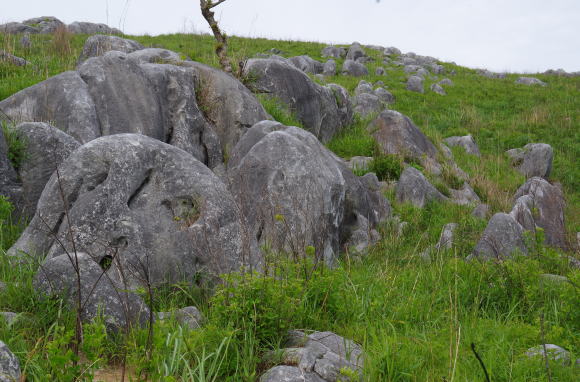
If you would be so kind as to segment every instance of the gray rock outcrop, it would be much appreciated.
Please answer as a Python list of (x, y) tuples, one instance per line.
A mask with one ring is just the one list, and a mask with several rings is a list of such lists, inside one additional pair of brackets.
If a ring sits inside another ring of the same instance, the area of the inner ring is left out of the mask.
[(490, 209), (489, 205), (485, 204), (480, 204), (474, 208), (472, 212), (472, 216), (482, 219), (487, 219), (488, 215), (489, 215)]
[(30, 62), (22, 58), (13, 55), (3, 50), (0, 50), (0, 62), (4, 62), (17, 66), (23, 66), (30, 65)]
[[(543, 178), (535, 177), (530, 179), (523, 185), (517, 191), (514, 198), (516, 201), (525, 196), (529, 196), (529, 202), (528, 207), (531, 207), (529, 214), (533, 219), (535, 226), (542, 228), (544, 230), (545, 242), (546, 245), (567, 249), (566, 231), (564, 218), (565, 202), (562, 190), (559, 186), (551, 184)], [(526, 225), (531, 226), (531, 224)]]
[(463, 147), (467, 153), (478, 157), (482, 156), (475, 141), (471, 135), (465, 136), (454, 136), (444, 139), (444, 142), (448, 145), (452, 147), (456, 146)]
[(323, 72), (321, 73), (325, 76), (332, 76), (336, 75), (337, 66), (336, 61), (335, 61), (331, 59), (326, 62), (323, 67)]
[(13, 354), (5, 343), (0, 340), (0, 382), (9, 382), (20, 381), (21, 375), (20, 364), (18, 358)]
[(436, 200), (442, 201), (447, 199), (444, 195), (439, 192), (424, 176), (421, 172), (412, 166), (408, 166), (402, 173), (396, 187), (396, 198), (399, 203), (409, 202), (415, 206), (421, 208), (423, 208), (429, 201)]
[(432, 84), (430, 88), (434, 93), (441, 95), (446, 95), (446, 93), (442, 86), (436, 83), (434, 84)]
[[(103, 137), (92, 141), (73, 152), (60, 168), (60, 182), (54, 174), (46, 185), (38, 204), (36, 213), (31, 222), (17, 242), (9, 251), (9, 255), (16, 256), (23, 252), (37, 258), (46, 254), (49, 259), (62, 253), (64, 247), (72, 253), (72, 245), (69, 233), (72, 229), (75, 246), (78, 251), (91, 254), (97, 262), (114, 254), (125, 269), (138, 269), (143, 264), (148, 264), (150, 281), (155, 284), (188, 279), (202, 271), (210, 276), (239, 269), (243, 264), (254, 266), (260, 264), (260, 257), (254, 244), (246, 238), (241, 216), (232, 196), (220, 179), (205, 166), (185, 151), (145, 136), (136, 134), (123, 134)], [(60, 187), (68, 206), (68, 218), (63, 220), (64, 210)]]
[(23, 216), (28, 220), (34, 216), (37, 204), (41, 194), (46, 184), (56, 169), (63, 161), (67, 159), (72, 152), (80, 146), (80, 143), (67, 134), (45, 123), (24, 123), (17, 126), (15, 130), (24, 143), (25, 151), (22, 162), (18, 170), (19, 179), (22, 185), (23, 195)]
[(356, 61), (358, 59), (366, 56), (366, 54), (363, 49), (361, 45), (357, 42), (353, 42), (355, 43), (352, 43), (347, 52), (346, 57), (347, 60), (352, 60)]
[(426, 168), (433, 168), (437, 166), (436, 159), (437, 153), (437, 149), (431, 142), (408, 117), (394, 110), (385, 110), (380, 113), (376, 119), (371, 122), (367, 128), (377, 142), (379, 149), (382, 154), (397, 154), (407, 157), (411, 157), (422, 162)]
[(123, 32), (116, 28), (109, 27), (108, 25), (100, 23), (84, 22), (73, 22), (67, 26), (69, 32), (77, 34), (120, 34)]
[[(113, 270), (107, 271), (100, 266), (91, 256), (85, 253), (71, 253), (57, 256), (49, 259), (41, 265), (33, 281), (33, 286), (38, 293), (47, 296), (57, 296), (65, 299), (71, 308), (78, 304), (78, 297), (80, 292), (82, 306), (81, 317), (83, 321), (90, 322), (102, 315), (103, 319), (109, 330), (115, 331), (130, 325), (145, 326), (149, 317), (149, 309), (138, 295), (132, 292), (128, 292), (129, 286), (122, 282), (124, 275)], [(78, 289), (78, 277), (80, 278), (80, 291)], [(78, 264), (78, 276), (76, 271), (76, 264)]]
[(80, 142), (85, 143), (102, 135), (94, 103), (87, 85), (82, 79), (77, 72), (69, 71), (50, 78), (31, 87), (24, 89), (0, 102), (0, 109), (16, 122), (38, 122), (51, 121), (52, 125), (65, 132)]
[(506, 258), (511, 257), (514, 253), (518, 252), (522, 254), (527, 254), (528, 250), (525, 243), (522, 226), (510, 215), (503, 213), (496, 213), (490, 220), (475, 248), (473, 253), (475, 257), (484, 260), (500, 258)]
[(559, 346), (552, 344), (547, 344), (543, 345), (539, 345), (531, 348), (526, 351), (526, 356), (530, 358), (539, 358), (543, 359), (545, 357), (553, 361), (556, 361), (560, 363), (565, 366), (570, 365), (571, 359), (570, 352)]
[(370, 93), (362, 93), (357, 95), (353, 98), (354, 112), (360, 115), (365, 118), (369, 116), (374, 115), (379, 113), (385, 108), (383, 103), (379, 97), (374, 94)]
[(546, 86), (548, 85), (544, 82), (536, 78), (530, 77), (520, 77), (514, 82), (518, 84), (529, 85), (527, 86), (534, 85)]
[(305, 128), (314, 134), (323, 142), (327, 142), (344, 126), (351, 121), (343, 120), (344, 115), (339, 113), (339, 106), (333, 91), (329, 88), (321, 86), (315, 83), (304, 73), (287, 62), (271, 59), (249, 59), (244, 67), (244, 74), (255, 79), (249, 86), (256, 92), (268, 94), (276, 97), (289, 106), (291, 110), (295, 112), (297, 117), (303, 124)]
[(337, 58), (341, 58), (345, 56), (346, 56), (346, 51), (344, 48), (333, 46), (328, 46), (324, 48), (323, 49), (321, 53), (322, 57)]
[[(261, 244), (267, 244), (274, 249), (283, 249), (300, 254), (306, 246), (314, 246), (317, 258), (332, 264), (342, 248), (352, 245), (350, 239), (355, 236), (360, 243), (358, 235), (361, 227), (365, 227), (367, 236), (377, 223), (389, 216), (391, 207), (378, 190), (371, 189), (348, 169), (344, 163), (321, 144), (314, 135), (300, 128), (288, 127), (270, 122), (261, 122), (252, 128), (240, 141), (234, 150), (228, 164), (228, 173), (231, 190), (236, 197), (249, 226), (249, 233)], [(367, 237), (368, 242), (373, 241)]]
[(287, 348), (281, 350), (281, 360), (283, 365), (273, 367), (262, 375), (259, 382), (277, 382), (281, 381), (292, 382), (334, 382), (342, 380), (342, 370), (348, 369), (350, 373), (361, 376), (364, 362), (362, 348), (352, 341), (339, 336), (331, 332), (315, 332), (309, 335), (301, 331), (291, 331), (289, 340), (286, 344)]
[(364, 64), (357, 62), (353, 60), (348, 59), (344, 61), (341, 71), (342, 74), (356, 77), (367, 76), (369, 73), (367, 68)]
[(516, 149), (508, 150), (507, 153), (512, 159), (512, 165), (516, 166), (518, 171), (528, 178), (537, 176), (538, 177), (548, 178), (550, 175), (552, 167), (553, 155), (553, 150), (550, 145), (543, 143), (531, 143), (524, 146), (523, 149)]
[(406, 88), (407, 90), (420, 93), (424, 93), (423, 81), (424, 81), (422, 77), (414, 75), (408, 78)]
[(121, 38), (117, 36), (99, 35), (95, 35), (88, 38), (85, 43), (82, 51), (77, 62), (80, 64), (88, 59), (92, 57), (99, 57), (110, 51), (117, 51), (125, 53), (130, 53), (144, 48), (141, 44), (133, 40)]
[(456, 204), (460, 205), (479, 204), (481, 201), (479, 197), (466, 181), (463, 186), (460, 190), (450, 189), (451, 197), (452, 201)]
[(323, 64), (317, 61), (306, 55), (301, 55), (303, 56), (298, 56), (292, 57), (287, 60), (296, 67), (306, 73), (319, 74), (323, 73), (323, 68), (324, 70)]
[(203, 323), (204, 317), (195, 305), (179, 309), (173, 312), (157, 312), (157, 320), (166, 320), (173, 317), (179, 324), (191, 330), (199, 329)]

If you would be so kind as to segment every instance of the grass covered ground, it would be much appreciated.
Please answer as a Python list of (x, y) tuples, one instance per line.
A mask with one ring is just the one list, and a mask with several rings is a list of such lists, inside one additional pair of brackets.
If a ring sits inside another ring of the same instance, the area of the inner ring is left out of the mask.
[[(202, 290), (185, 284), (169, 285), (154, 292), (154, 311), (166, 311), (189, 305), (198, 306), (208, 320), (200, 330), (188, 331), (171, 321), (154, 324), (152, 353), (147, 350), (147, 329), (107, 336), (102, 323), (85, 325), (82, 357), (77, 364), (71, 346), (74, 333), (74, 316), (58, 301), (44, 301), (32, 288), (33, 265), (14, 267), (4, 254), (23, 228), (10, 222), (8, 204), (0, 200), (0, 279), (9, 285), (0, 295), (0, 310), (20, 313), (12, 326), (0, 321), (0, 338), (17, 354), (26, 377), (32, 381), (90, 379), (105, 372), (117, 376), (124, 362), (133, 380), (188, 381), (254, 381), (269, 366), (261, 361), (264, 352), (279, 347), (286, 329), (330, 330), (361, 343), (365, 350), (365, 381), (484, 381), (484, 374), (470, 347), (474, 343), (493, 381), (577, 381), (580, 369), (550, 362), (548, 369), (541, 359), (528, 360), (524, 351), (543, 342), (560, 345), (572, 353), (572, 359), (580, 358), (580, 271), (571, 269), (559, 252), (537, 245), (532, 255), (498, 263), (464, 262), (464, 258), (470, 253), (487, 222), (472, 217), (468, 207), (436, 203), (420, 209), (394, 203), (392, 193), (387, 195), (397, 215), (409, 223), (402, 236), (391, 223), (381, 227), (382, 240), (363, 259), (346, 255), (336, 269), (321, 269), (311, 276), (279, 254), (270, 258), (277, 277), (258, 275), (232, 275), (216, 290)], [(473, 189), (497, 212), (511, 210), (511, 198), (525, 179), (512, 169), (503, 151), (533, 142), (551, 143), (555, 155), (551, 181), (562, 183), (567, 200), (566, 218), (571, 241), (580, 229), (580, 173), (576, 158), (580, 158), (580, 79), (538, 75), (549, 87), (543, 88), (513, 84), (518, 75), (510, 74), (504, 79), (487, 79), (466, 68), (444, 63), (448, 70), (456, 70), (445, 97), (428, 91), (423, 95), (405, 90), (405, 75), (400, 68), (390, 68), (385, 76), (367, 76), (367, 82), (383, 81), (397, 98), (392, 108), (406, 114), (435, 142), (452, 135), (472, 134), (483, 153), (480, 160), (453, 149), (456, 162), (471, 176)], [(0, 34), (0, 46), (31, 62), (33, 66), (19, 68), (0, 63), (0, 100), (62, 71), (73, 70), (86, 36), (66, 36), (55, 43), (52, 36), (31, 36), (32, 48), (22, 49), (15, 38)], [(217, 67), (213, 39), (207, 35), (131, 36), (146, 46), (157, 46), (175, 50), (194, 59)], [(277, 48), (286, 56), (306, 54), (318, 60), (324, 44), (231, 37), (230, 48), (235, 61)], [(327, 145), (340, 156), (374, 155), (374, 144), (365, 129), (368, 121), (358, 120)], [(459, 223), (455, 249), (435, 254), (433, 262), (425, 263), (418, 254), (437, 241), (444, 223)], [(295, 117), (273, 100), (261, 99), (268, 111), (283, 123), (295, 124)], [(353, 91), (361, 78), (338, 76), (328, 79)], [(565, 275), (572, 282), (560, 283), (542, 281), (541, 273)], [(377, 63), (369, 63), (369, 71), (373, 74)], [(380, 53), (368, 49), (368, 54), (377, 58)]]

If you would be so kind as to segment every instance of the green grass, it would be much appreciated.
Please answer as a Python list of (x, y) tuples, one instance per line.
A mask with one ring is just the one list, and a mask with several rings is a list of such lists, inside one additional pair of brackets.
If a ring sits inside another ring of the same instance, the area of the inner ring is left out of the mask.
[[(336, 269), (321, 269), (305, 278), (304, 269), (277, 255), (271, 261), (272, 276), (231, 274), (216, 290), (187, 284), (166, 285), (155, 289), (154, 311), (166, 311), (195, 304), (208, 320), (204, 327), (193, 332), (181, 328), (173, 321), (155, 323), (152, 354), (146, 354), (147, 331), (134, 329), (126, 335), (107, 335), (101, 322), (86, 325), (81, 365), (75, 369), (71, 346), (74, 317), (58, 300), (43, 300), (31, 286), (37, 265), (16, 265), (4, 254), (22, 232), (22, 227), (11, 223), (9, 205), (0, 199), (0, 279), (9, 285), (0, 295), (0, 311), (19, 311), (19, 318), (11, 327), (0, 321), (0, 338), (17, 354), (29, 381), (57, 380), (70, 381), (80, 374), (88, 381), (98, 369), (118, 370), (125, 353), (131, 376), (163, 381), (255, 381), (268, 366), (260, 362), (264, 353), (279, 347), (287, 328), (330, 330), (361, 343), (365, 350), (365, 381), (482, 381), (485, 377), (469, 346), (474, 343), (494, 381), (549, 381), (543, 360), (528, 360), (524, 351), (545, 341), (559, 345), (572, 352), (572, 359), (580, 358), (580, 271), (572, 269), (557, 251), (537, 245), (530, 257), (483, 264), (463, 261), (472, 251), (487, 222), (472, 217), (470, 208), (444, 203), (430, 203), (423, 209), (393, 203), (394, 213), (409, 224), (401, 237), (392, 222), (380, 227), (382, 239), (365, 257), (344, 257)], [(470, 69), (444, 64), (457, 72), (445, 98), (428, 91), (423, 95), (405, 90), (405, 75), (400, 68), (387, 66), (387, 75), (356, 78), (337, 76), (327, 79), (352, 91), (362, 78), (372, 83), (381, 79), (398, 100), (391, 107), (410, 117), (436, 144), (446, 136), (472, 134), (482, 151), (481, 159), (468, 155), (462, 149), (452, 148), (457, 164), (470, 175), (472, 187), (494, 212), (510, 210), (514, 193), (525, 179), (511, 167), (503, 151), (532, 142), (550, 143), (556, 152), (551, 180), (562, 183), (567, 199), (566, 219), (571, 236), (580, 230), (580, 172), (576, 162), (580, 155), (580, 131), (578, 121), (580, 110), (580, 79), (536, 75), (550, 86), (543, 88), (514, 85), (515, 73), (502, 80), (483, 78)], [(0, 100), (63, 71), (73, 70), (86, 36), (71, 36), (70, 53), (65, 54), (51, 43), (51, 36), (31, 35), (32, 49), (20, 49), (17, 38), (0, 34), (0, 46), (34, 64), (20, 69), (0, 62)], [(278, 47), (286, 57), (305, 54), (319, 60), (323, 44), (231, 37), (230, 49), (234, 63)], [(134, 36), (145, 46), (161, 46), (217, 68), (212, 37), (195, 35)], [(357, 119), (326, 145), (342, 158), (376, 155), (375, 143), (366, 128), (370, 120)], [(419, 255), (438, 241), (442, 226), (451, 222), (458, 223), (454, 250), (433, 253), (429, 264)], [(287, 125), (299, 125), (294, 115), (274, 99), (259, 97), (273, 118)], [(551, 381), (571, 381), (578, 378), (578, 369), (550, 362)], [(573, 283), (546, 285), (539, 282), (542, 272), (567, 276)], [(397, 178), (399, 161), (383, 163), (386, 179)], [(439, 188), (460, 186), (460, 181), (444, 171)], [(368, 65), (370, 74), (381, 64), (377, 52), (370, 49), (367, 53), (378, 60)], [(8, 138), (12, 151), (17, 153), (18, 143)], [(392, 189), (386, 196), (394, 201)], [(425, 89), (435, 80), (426, 80)], [(374, 160), (380, 168), (380, 156)]]

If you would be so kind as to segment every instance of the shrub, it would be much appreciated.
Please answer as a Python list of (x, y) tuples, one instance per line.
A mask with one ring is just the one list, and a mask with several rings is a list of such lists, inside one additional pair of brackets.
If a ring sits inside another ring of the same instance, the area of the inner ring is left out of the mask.
[(26, 154), (26, 142), (10, 125), (6, 123), (2, 123), (2, 127), (3, 133), (6, 143), (8, 147), (8, 158), (15, 169), (19, 169), (22, 162), (25, 158)]
[(369, 165), (369, 171), (373, 172), (377, 175), (378, 179), (382, 181), (393, 180), (399, 180), (402, 170), (402, 163), (401, 158), (396, 155), (381, 155), (373, 158)]

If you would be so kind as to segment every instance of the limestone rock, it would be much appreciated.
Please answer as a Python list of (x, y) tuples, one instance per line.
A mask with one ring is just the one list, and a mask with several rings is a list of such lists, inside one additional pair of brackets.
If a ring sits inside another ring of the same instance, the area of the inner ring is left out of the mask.
[[(241, 215), (229, 191), (220, 179), (203, 164), (184, 151), (143, 135), (133, 134), (119, 134), (96, 139), (74, 151), (60, 167), (60, 183), (54, 174), (47, 184), (40, 198), (35, 216), (15, 245), (9, 251), (9, 255), (16, 256), (23, 252), (38, 258), (46, 254), (49, 259), (62, 253), (63, 245), (70, 254), (72, 250), (68, 221), (72, 230), (76, 249), (93, 255), (98, 262), (114, 254), (118, 260), (111, 268), (124, 267), (130, 279), (139, 281), (139, 269), (146, 263), (151, 282), (156, 284), (189, 280), (201, 271), (210, 276), (237, 270), (243, 265), (256, 266), (261, 262), (255, 242), (247, 241)], [(60, 187), (68, 206), (68, 219), (63, 219), (64, 209)], [(58, 237), (58, 243), (50, 232)]]
[(314, 134), (323, 142), (327, 142), (344, 126), (351, 121), (343, 120), (344, 115), (339, 112), (339, 107), (334, 92), (330, 88), (321, 86), (315, 83), (304, 73), (287, 62), (271, 59), (249, 59), (244, 68), (244, 74), (256, 79), (250, 85), (254, 92), (268, 94), (276, 97), (289, 106), (291, 110), (295, 111), (297, 117), (303, 124), (305, 128)]
[(409, 202), (417, 207), (422, 208), (431, 200), (446, 200), (447, 198), (436, 189), (424, 176), (420, 171), (409, 165), (403, 172), (396, 187), (396, 198), (399, 203)]
[(118, 51), (126, 53), (130, 53), (144, 48), (143, 46), (134, 40), (126, 39), (116, 36), (99, 35), (95, 35), (87, 38), (80, 56), (77, 62), (80, 64), (90, 58), (101, 56), (110, 51)]
[(358, 59), (362, 57), (363, 57), (367, 56), (362, 47), (358, 42), (353, 42), (355, 43), (352, 43), (347, 52), (346, 57), (347, 60), (352, 60), (356, 61)]
[(98, 34), (123, 34), (119, 29), (110, 27), (105, 24), (100, 23), (84, 22), (73, 22), (67, 26), (69, 32), (77, 34), (91, 34), (89, 35)]
[[(570, 364), (571, 359), (570, 357), (570, 353), (561, 347), (553, 344), (545, 344), (545, 346), (547, 353), (547, 358), (553, 361), (557, 361), (566, 366)], [(538, 345), (538, 346), (528, 349), (525, 354), (530, 358), (540, 357), (543, 359), (546, 355), (546, 353), (544, 349), (544, 345)]]
[(321, 53), (322, 57), (338, 58), (342, 58), (346, 55), (346, 51), (344, 48), (333, 46), (328, 46), (324, 48), (323, 49)]
[(504, 213), (497, 213), (492, 217), (482, 235), (474, 250), (474, 256), (484, 260), (499, 258), (504, 258), (511, 257), (516, 251), (526, 255), (528, 251), (524, 239), (522, 226), (509, 215)]
[(467, 182), (465, 182), (461, 190), (450, 189), (451, 197), (452, 201), (456, 204), (460, 205), (479, 204), (481, 201), (479, 197)]
[(489, 215), (490, 209), (489, 205), (485, 204), (479, 204), (472, 212), (472, 216), (482, 219), (487, 219), (488, 215)]
[(435, 83), (436, 84), (432, 84), (430, 88), (434, 93), (441, 95), (446, 95), (446, 93), (444, 89), (439, 84)]
[(410, 91), (421, 93), (424, 93), (423, 81), (424, 81), (422, 77), (414, 75), (409, 77), (407, 82), (406, 89)]
[(335, 61), (331, 59), (326, 62), (323, 67), (323, 72), (321, 73), (325, 76), (332, 76), (336, 75), (337, 65)]
[(23, 141), (25, 146), (25, 154), (19, 169), (18, 170), (19, 178), (22, 184), (23, 192), (23, 214), (28, 220), (34, 216), (39, 198), (46, 184), (56, 169), (63, 161), (67, 159), (72, 152), (80, 146), (80, 143), (67, 134), (45, 123), (24, 123), (17, 126), (15, 130)]
[(481, 154), (477, 145), (475, 141), (471, 135), (465, 136), (455, 136), (449, 137), (444, 140), (447, 145), (452, 146), (459, 146), (465, 149), (466, 153), (480, 157)]
[(519, 77), (516, 81), (517, 84), (522, 84), (530, 86), (531, 85), (535, 85), (546, 86), (548, 85), (544, 82), (536, 78), (530, 77)]
[(31, 87), (24, 89), (0, 102), (0, 109), (14, 120), (18, 122), (45, 121), (50, 121), (54, 126), (68, 134), (81, 143), (85, 143), (100, 136), (101, 130), (94, 103), (87, 85), (81, 78), (77, 72), (69, 71), (50, 78)]
[(355, 77), (366, 76), (369, 74), (368, 70), (364, 64), (357, 62), (353, 60), (348, 59), (344, 61), (341, 72), (344, 75), (354, 76)]
[(18, 66), (23, 66), (30, 65), (30, 62), (22, 58), (13, 55), (3, 50), (0, 50), (0, 62), (6, 62), (13, 65)]
[(304, 72), (314, 74), (319, 74), (323, 73), (323, 64), (317, 61), (306, 55), (298, 56), (289, 58), (288, 61), (293, 65)]
[(9, 382), (20, 381), (21, 375), (20, 364), (18, 359), (10, 350), (5, 343), (0, 340), (0, 382)]
[(567, 249), (566, 232), (564, 217), (565, 202), (561, 187), (552, 185), (544, 179), (539, 177), (535, 177), (530, 179), (518, 189), (514, 198), (518, 200), (523, 196), (530, 195), (530, 202), (535, 212), (533, 215), (535, 226), (543, 228), (545, 237), (545, 245)]
[(76, 306), (79, 293), (77, 275), (74, 264), (78, 264), (80, 283), (80, 292), (83, 308), (81, 312), (81, 318), (86, 322), (94, 321), (101, 313), (109, 330), (117, 330), (123, 328), (127, 325), (136, 325), (145, 326), (149, 315), (149, 309), (137, 294), (125, 291), (129, 288), (121, 282), (122, 276), (114, 271), (104, 273), (105, 271), (91, 256), (85, 253), (71, 253), (57, 256), (45, 261), (39, 269), (33, 281), (33, 286), (37, 292), (46, 296), (57, 296), (65, 299), (71, 308)]
[(204, 320), (204, 318), (200, 311), (194, 306), (190, 306), (188, 307), (182, 308), (173, 312), (161, 312), (157, 313), (157, 319), (161, 320), (165, 320), (174, 317), (179, 324), (184, 326), (190, 330), (194, 330), (200, 328)]
[(338, 255), (341, 248), (350, 245), (349, 241), (354, 232), (367, 225), (371, 229), (391, 214), (388, 202), (377, 190), (372, 190), (348, 169), (344, 163), (321, 144), (313, 135), (302, 129), (262, 122), (253, 127), (238, 143), (228, 164), (228, 173), (231, 190), (236, 197), (249, 226), (249, 233), (261, 244), (269, 244), (271, 248), (302, 252), (305, 245), (314, 247), (318, 258), (332, 264)]
[(550, 175), (552, 167), (553, 155), (553, 150), (550, 145), (542, 143), (531, 143), (526, 145), (523, 149), (516, 149), (508, 150), (507, 154), (511, 157), (512, 163), (518, 170), (520, 172), (528, 178), (537, 176), (538, 177), (548, 178)]

